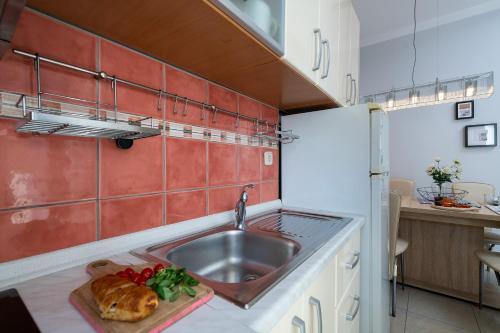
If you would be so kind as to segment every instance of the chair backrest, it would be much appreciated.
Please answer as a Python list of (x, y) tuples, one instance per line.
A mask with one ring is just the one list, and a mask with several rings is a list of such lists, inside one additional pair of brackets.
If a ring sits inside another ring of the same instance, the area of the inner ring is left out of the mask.
[(413, 198), (415, 193), (415, 181), (414, 181), (410, 179), (400, 178), (395, 178), (391, 177), (390, 180), (390, 190), (399, 194), (404, 197), (406, 197)]
[(484, 183), (470, 182), (457, 182), (452, 184), (452, 191), (459, 190), (464, 190), (468, 192), (464, 198), (470, 201), (474, 201), (480, 204), (484, 204), (484, 199), (486, 194), (495, 195), (495, 187), (492, 185)]
[(398, 193), (390, 191), (389, 220), (389, 279), (392, 278), (394, 271), (396, 244), (398, 236), (399, 222), (400, 217), (401, 197)]

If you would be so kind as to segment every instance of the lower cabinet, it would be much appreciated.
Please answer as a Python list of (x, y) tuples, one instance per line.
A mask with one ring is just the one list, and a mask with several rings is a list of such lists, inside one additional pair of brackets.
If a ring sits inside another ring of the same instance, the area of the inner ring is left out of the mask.
[(298, 297), (271, 332), (276, 333), (350, 333), (359, 332), (360, 285), (359, 252), (360, 247), (359, 240), (360, 234), (358, 229), (343, 246), (337, 255), (328, 262), (316, 279), (303, 294)]

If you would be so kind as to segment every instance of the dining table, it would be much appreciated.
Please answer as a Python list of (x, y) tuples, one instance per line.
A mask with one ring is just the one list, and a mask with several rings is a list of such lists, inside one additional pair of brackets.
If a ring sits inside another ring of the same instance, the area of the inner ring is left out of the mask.
[[(400, 210), (399, 237), (408, 241), (410, 245), (404, 255), (404, 276), (406, 284), (423, 289), (478, 303), (479, 287), (479, 261), (475, 254), (476, 250), (485, 249), (484, 238), (484, 228), (493, 228), (500, 229), (500, 215), (484, 206), (475, 210), (451, 210), (434, 208), (431, 204), (424, 204), (413, 198), (403, 197)], [(495, 308), (500, 309), (500, 288), (495, 278), (491, 278), (483, 284), (484, 304)]]

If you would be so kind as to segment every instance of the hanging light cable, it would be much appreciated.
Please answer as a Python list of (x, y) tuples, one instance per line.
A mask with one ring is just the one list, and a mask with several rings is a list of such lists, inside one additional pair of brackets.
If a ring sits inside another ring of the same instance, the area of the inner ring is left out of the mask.
[(421, 106), (440, 104), (466, 100), (473, 98), (487, 98), (493, 95), (494, 91), (494, 76), (493, 72), (489, 72), (446, 80), (439, 80), (440, 68), (440, 60), (439, 56), (440, 40), (440, 0), (436, 1), (436, 67), (436, 81), (419, 85), (415, 84), (415, 75), (417, 60), (416, 33), (417, 27), (417, 0), (413, 1), (413, 32), (412, 36), (413, 56), (413, 61), (411, 75), (411, 86), (404, 88), (392, 88), (391, 90), (365, 96), (363, 101), (377, 103), (387, 110), (395, 110)]

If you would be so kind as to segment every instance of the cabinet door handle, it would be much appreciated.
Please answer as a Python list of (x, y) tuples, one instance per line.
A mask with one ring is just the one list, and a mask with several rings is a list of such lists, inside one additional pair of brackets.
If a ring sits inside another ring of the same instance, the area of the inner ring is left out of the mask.
[(315, 39), (315, 43), (314, 47), (315, 51), (314, 58), (314, 63), (312, 69), (314, 71), (318, 70), (320, 67), (322, 56), (322, 42), (321, 33), (320, 29), (317, 28), (313, 30), (313, 31)]
[(323, 332), (322, 327), (322, 315), (321, 302), (317, 299), (316, 298), (311, 296), (309, 300), (309, 303), (316, 309), (316, 313), (318, 325), (318, 333), (322, 333)]
[(356, 104), (357, 94), (357, 84), (356, 79), (354, 79), (352, 80), (354, 96), (351, 101), (351, 105), (355, 105)]
[(354, 251), (354, 259), (350, 262), (345, 263), (345, 267), (352, 270), (353, 269), (358, 265), (360, 258), (360, 252), (356, 251), (355, 253)]
[(352, 92), (352, 76), (350, 73), (346, 75), (346, 103), (350, 103), (351, 102)]
[(331, 53), (330, 44), (329, 40), (326, 40), (322, 41), (322, 43), (325, 47), (327, 55), (325, 55), (326, 60), (327, 62), (325, 66), (324, 67), (323, 72), (321, 76), (322, 80), (323, 79), (329, 76), (329, 72), (331, 57)]
[(305, 322), (300, 318), (296, 316), (294, 316), (292, 320), (292, 326), (299, 328), (300, 332), (301, 333), (306, 333), (306, 331)]
[(354, 296), (353, 299), (354, 299), (354, 303), (356, 304), (353, 312), (351, 313), (347, 313), (346, 316), (346, 320), (351, 321), (353, 321), (356, 317), (359, 311), (360, 305), (360, 297), (358, 296)]

